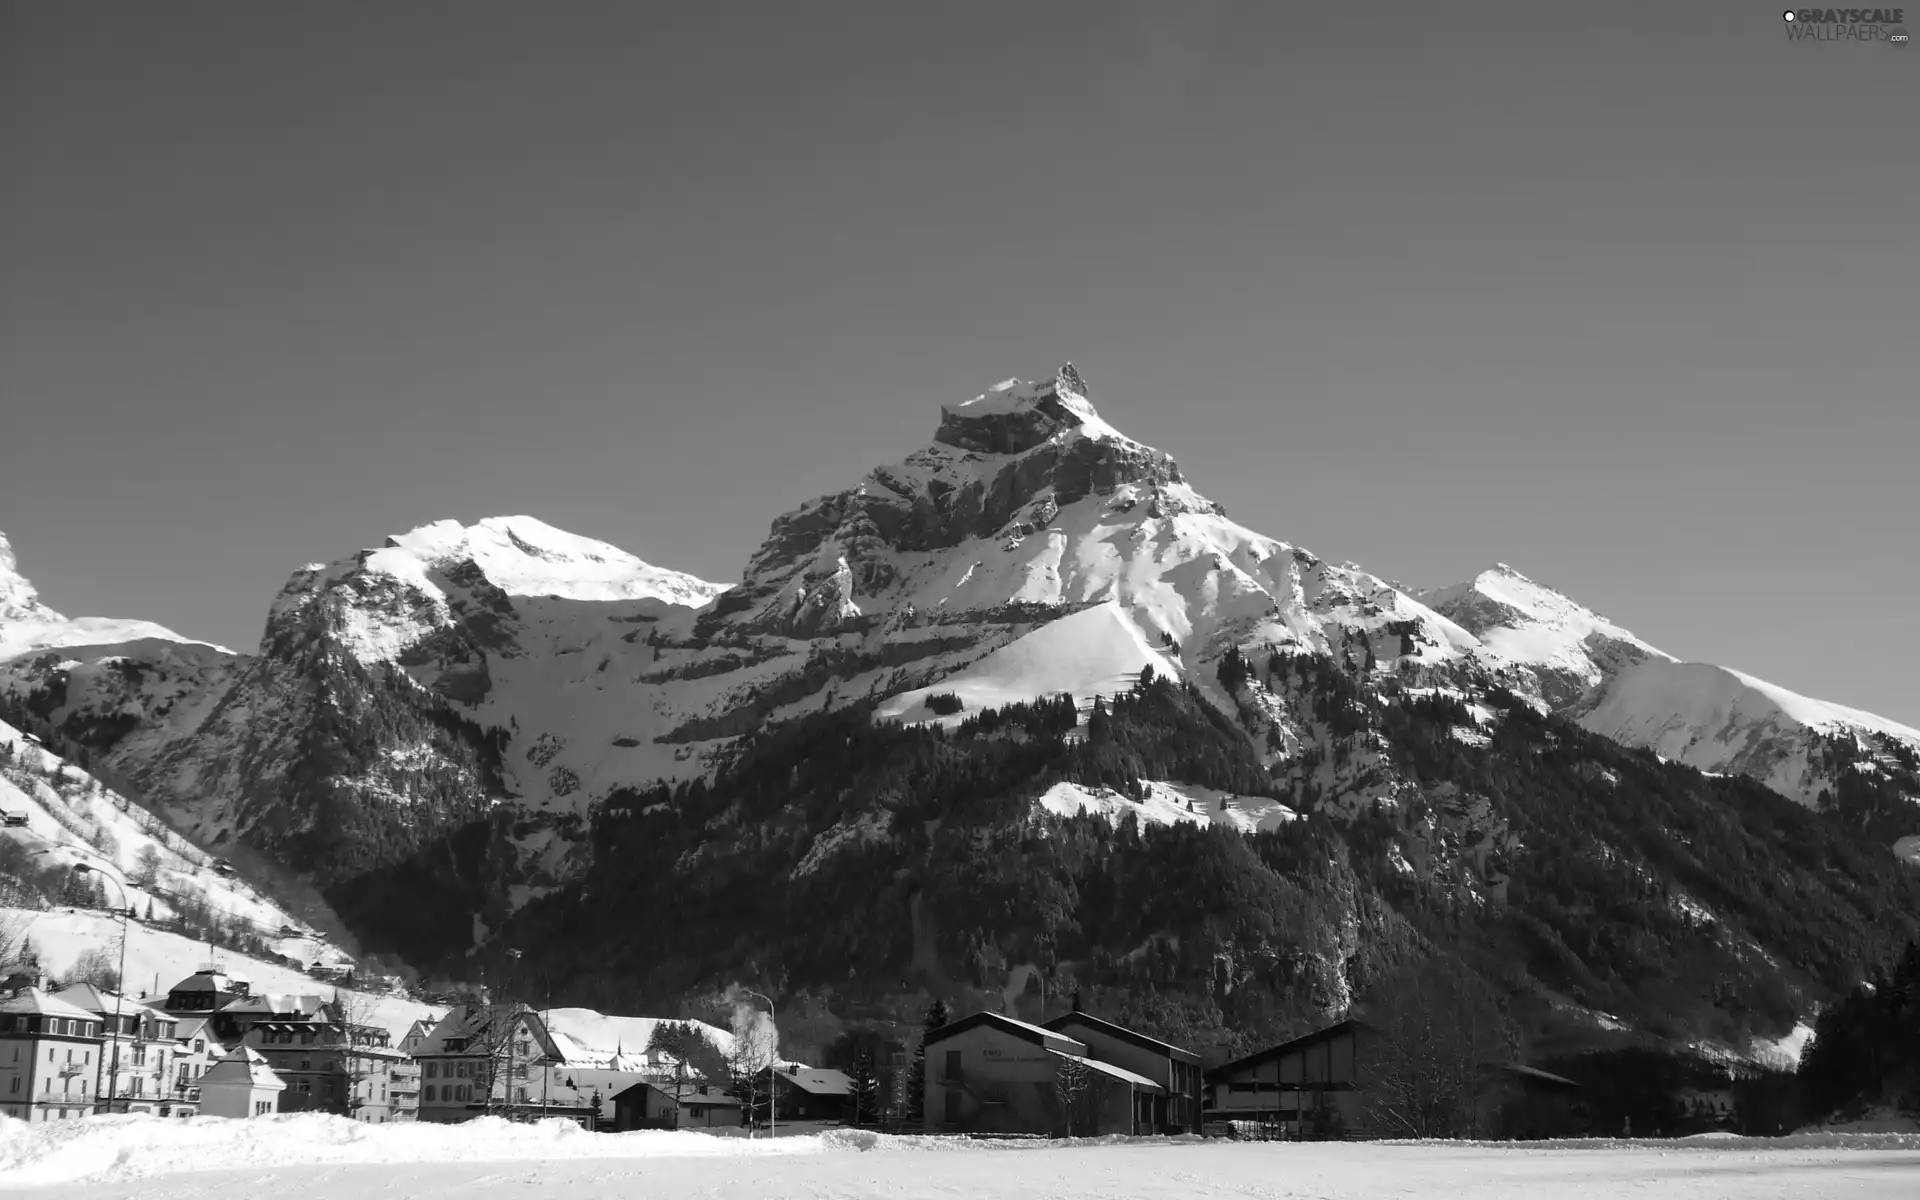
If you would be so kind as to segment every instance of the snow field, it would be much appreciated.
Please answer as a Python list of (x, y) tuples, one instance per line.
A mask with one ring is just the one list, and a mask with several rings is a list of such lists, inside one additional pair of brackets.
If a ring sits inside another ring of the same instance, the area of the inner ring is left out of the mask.
[[(1178, 677), (1178, 667), (1148, 645), (1138, 629), (1116, 604), (1101, 604), (1053, 621), (996, 650), (931, 686), (898, 694), (876, 709), (876, 718), (955, 726), (976, 712), (1067, 692), (1082, 702), (1095, 695), (1107, 696), (1131, 690), (1143, 666), (1151, 665), (1159, 674)], [(934, 714), (926, 707), (927, 696), (951, 692), (965, 704), (962, 712), (945, 716)]]
[(1665, 1197), (1766, 1200), (1777, 1197), (1906, 1197), (1920, 1178), (1920, 1135), (1820, 1134), (1773, 1140), (1714, 1137), (1671, 1142), (1455, 1143), (1241, 1143), (1183, 1138), (1011, 1142), (891, 1136), (851, 1130), (754, 1140), (689, 1132), (590, 1134), (563, 1120), (521, 1125), (490, 1117), (463, 1125), (368, 1125), (318, 1113), (248, 1120), (121, 1116), (34, 1125), (0, 1118), (0, 1191), (29, 1196), (271, 1196), (284, 1200), (360, 1195), (567, 1196), (582, 1200), (631, 1195), (896, 1197), (1182, 1197), (1222, 1195), (1353, 1200), (1386, 1196), (1497, 1200), (1578, 1194), (1582, 1200)]
[(1035, 802), (1038, 807), (1062, 816), (1086, 813), (1102, 816), (1115, 826), (1130, 812), (1143, 825), (1170, 825), (1181, 823), (1226, 825), (1244, 833), (1274, 828), (1298, 818), (1298, 814), (1286, 805), (1266, 797), (1233, 795), (1223, 810), (1221, 802), (1227, 793), (1197, 785), (1145, 780), (1150, 795), (1143, 803), (1106, 788), (1089, 788), (1066, 782), (1055, 784)]

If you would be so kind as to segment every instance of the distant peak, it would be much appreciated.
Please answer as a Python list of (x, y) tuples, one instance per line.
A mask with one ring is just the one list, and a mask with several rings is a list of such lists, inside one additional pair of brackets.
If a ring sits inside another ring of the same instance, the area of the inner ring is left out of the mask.
[[(0, 532), (0, 612), (15, 609), (23, 611), (29, 608), (38, 608), (37, 593), (30, 581), (18, 572), (15, 554), (4, 532)], [(57, 618), (57, 614), (46, 614)]]

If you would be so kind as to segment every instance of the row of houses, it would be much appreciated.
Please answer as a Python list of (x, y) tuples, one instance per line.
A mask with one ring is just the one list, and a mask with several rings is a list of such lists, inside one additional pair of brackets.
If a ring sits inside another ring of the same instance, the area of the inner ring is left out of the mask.
[[(1171, 1134), (1252, 1126), (1280, 1138), (1380, 1136), (1363, 1101), (1370, 1065), (1380, 1049), (1379, 1032), (1359, 1021), (1347, 1020), (1202, 1072), (1199, 1054), (1077, 1010), (1037, 1025), (996, 1013), (979, 1012), (926, 1033), (925, 1130), (931, 1133), (1064, 1135)], [(1525, 1138), (1571, 1135), (1583, 1130), (1577, 1083), (1519, 1063), (1486, 1063), (1471, 1095), (1473, 1131), (1480, 1136)]]
[[(536, 1010), (522, 1004), (464, 1003), (435, 1022), (416, 1021), (394, 1045), (390, 1032), (356, 1017), (351, 1004), (307, 994), (255, 993), (246, 982), (209, 968), (180, 981), (163, 997), (133, 999), (83, 983), (52, 990), (24, 985), (0, 1002), (0, 1113), (31, 1121), (67, 1119), (101, 1111), (244, 1117), (276, 1112), (323, 1111), (371, 1122), (461, 1122), (483, 1115), (574, 1120), (587, 1129), (720, 1128), (763, 1123), (816, 1126), (847, 1121), (856, 1088), (846, 1073), (784, 1061), (764, 1068), (736, 1093), (655, 1046), (656, 1019), (611, 1017), (588, 1009)], [(1380, 1036), (1362, 1021), (1345, 1021), (1205, 1071), (1198, 1053), (1076, 1009), (1040, 1024), (982, 1011), (925, 1033), (924, 1128), (928, 1133), (1002, 1135), (1178, 1134), (1251, 1124), (1280, 1137), (1372, 1136), (1363, 1095)], [(1473, 1098), (1473, 1129), (1483, 1136), (1555, 1136), (1579, 1131), (1578, 1088), (1568, 1080), (1516, 1063), (1487, 1064)], [(723, 1055), (732, 1035), (697, 1021), (685, 1027)]]
[(372, 1122), (411, 1119), (418, 1071), (383, 1028), (350, 1019), (342, 1004), (313, 995), (254, 994), (245, 983), (208, 969), (186, 978), (164, 997), (133, 998), (85, 983), (49, 990), (36, 981), (20, 984), (0, 1004), (0, 1112), (30, 1121), (67, 1119), (95, 1112), (142, 1112), (168, 1117), (207, 1115), (248, 1116), (284, 1111), (329, 1111)]

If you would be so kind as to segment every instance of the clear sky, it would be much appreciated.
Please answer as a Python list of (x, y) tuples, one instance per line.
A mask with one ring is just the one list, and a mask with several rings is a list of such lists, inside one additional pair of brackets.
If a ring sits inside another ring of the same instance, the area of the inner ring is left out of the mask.
[(1082, 4), (150, 3), (0, 3), (0, 523), (47, 602), (71, 614), (134, 616), (249, 649), (286, 575), (433, 519), (528, 513), (671, 567), (732, 581), (776, 514), (928, 441), (941, 403), (1075, 360), (1109, 421), (1179, 457), (1191, 480), (1246, 525), (1417, 587), (1450, 582), (1503, 560), (1667, 648), (1920, 726), (1920, 363), (1919, 48), (1786, 41), (1779, 8), (1761, 3)]

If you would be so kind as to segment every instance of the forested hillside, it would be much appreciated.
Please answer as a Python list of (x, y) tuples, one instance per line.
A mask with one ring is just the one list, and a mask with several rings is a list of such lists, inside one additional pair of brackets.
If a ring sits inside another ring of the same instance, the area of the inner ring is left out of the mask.
[[(1746, 780), (1713, 778), (1619, 746), (1497, 693), (1489, 720), (1446, 694), (1362, 693), (1342, 674), (1307, 659), (1279, 664), (1304, 711), (1342, 715), (1328, 754), (1385, 746), (1384, 769), (1402, 780), (1393, 796), (1353, 812), (1290, 763), (1269, 771), (1251, 742), (1188, 685), (1151, 677), (1078, 723), (1069, 698), (980, 712), (953, 730), (875, 722), (857, 707), (765, 729), (708, 783), (696, 782), (615, 796), (593, 827), (594, 866), (580, 883), (528, 906), (509, 932), (555, 988), (586, 1001), (639, 996), (660, 1005), (736, 981), (798, 995), (851, 1020), (910, 1020), (928, 993), (1035, 1015), (1074, 991), (1165, 1036), (1225, 1052), (1326, 1020), (1399, 962), (1435, 951), (1458, 955), (1499, 988), (1537, 1048), (1560, 1050), (1631, 1036), (1745, 1042), (1785, 1034), (1813, 1000), (1837, 994), (1913, 932), (1920, 877), (1850, 838), (1839, 824)], [(1175, 780), (1288, 801), (1307, 815), (1280, 829), (1246, 835), (1218, 826), (1048, 815), (1034, 800), (1061, 780), (1138, 794), (1143, 780)]]

